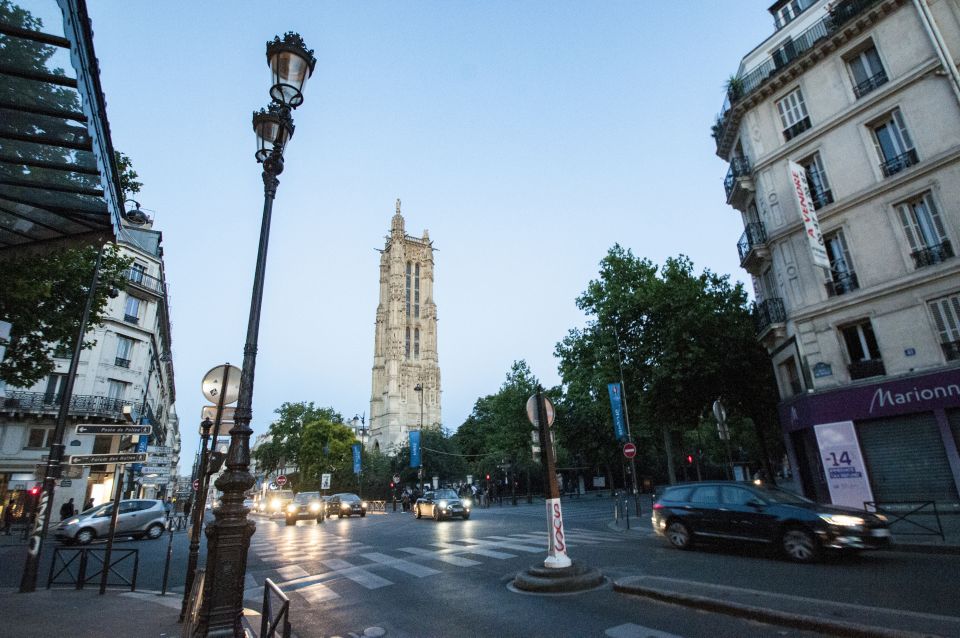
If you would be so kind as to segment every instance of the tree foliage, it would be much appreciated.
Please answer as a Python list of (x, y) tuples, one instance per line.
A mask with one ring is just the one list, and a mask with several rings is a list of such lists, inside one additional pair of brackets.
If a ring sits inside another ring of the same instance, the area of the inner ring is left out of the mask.
[[(0, 317), (12, 324), (10, 339), (0, 341), (6, 348), (5, 358), (0, 364), (0, 379), (13, 387), (30, 387), (54, 371), (53, 351), (59, 347), (73, 348), (77, 336), (95, 265), (97, 249), (93, 247), (62, 249), (44, 254), (19, 256), (3, 263), (3, 276), (0, 285)], [(111, 290), (123, 281), (133, 259), (121, 255), (115, 245), (107, 245), (104, 251), (88, 324), (88, 328), (102, 324)], [(97, 343), (87, 334), (82, 347), (88, 349)]]
[(260, 469), (266, 473), (271, 473), (283, 468), (299, 468), (301, 464), (301, 452), (305, 427), (310, 423), (319, 422), (342, 424), (342, 416), (332, 408), (317, 408), (313, 402), (300, 402), (294, 403), (286, 402), (274, 411), (278, 416), (269, 428), (270, 440), (260, 445), (253, 454)]

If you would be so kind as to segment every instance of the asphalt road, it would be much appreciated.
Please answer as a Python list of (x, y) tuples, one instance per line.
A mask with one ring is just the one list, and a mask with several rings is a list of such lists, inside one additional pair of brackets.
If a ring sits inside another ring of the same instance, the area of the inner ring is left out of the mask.
[[(281, 521), (258, 517), (248, 560), (245, 606), (259, 609), (266, 577), (277, 583), (291, 599), (290, 618), (295, 634), (302, 637), (360, 635), (379, 626), (390, 636), (596, 636), (665, 638), (671, 636), (811, 636), (815, 634), (677, 606), (615, 592), (609, 583), (593, 591), (566, 595), (532, 595), (513, 591), (509, 585), (517, 571), (542, 562), (546, 552), (546, 518), (542, 505), (521, 505), (475, 510), (471, 519), (436, 522), (397, 512), (373, 513), (364, 518), (330, 519), (321, 525), (305, 520), (290, 528)], [(610, 528), (610, 499), (582, 498), (563, 503), (570, 557), (599, 568), (611, 580), (640, 575), (704, 583), (721, 598), (729, 588), (777, 592), (813, 609), (826, 601), (844, 604), (845, 620), (869, 624), (878, 609), (899, 610), (904, 617), (957, 616), (956, 592), (960, 587), (960, 556), (886, 551), (845, 558), (831, 558), (817, 565), (793, 565), (770, 553), (723, 548), (704, 548), (689, 552), (676, 551), (650, 533), (647, 517), (632, 521), (635, 531), (625, 534)], [(160, 541), (119, 542), (116, 546), (140, 549), (139, 590), (159, 590), (168, 541), (166, 534)], [(181, 594), (189, 539), (183, 532), (174, 534), (170, 582), (171, 596)], [(20, 551), (3, 546), (0, 585), (15, 586), (19, 579)], [(44, 562), (50, 560), (55, 543), (46, 544)]]

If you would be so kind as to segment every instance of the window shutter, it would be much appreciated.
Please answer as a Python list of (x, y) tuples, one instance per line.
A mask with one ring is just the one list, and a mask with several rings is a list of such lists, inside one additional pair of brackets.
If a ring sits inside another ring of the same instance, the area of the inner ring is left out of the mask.
[(898, 208), (902, 224), (910, 246), (911, 251), (917, 251), (924, 247), (921, 242), (921, 237), (919, 228), (917, 224), (910, 204), (900, 204)]
[(935, 300), (930, 302), (929, 306), (938, 330), (940, 334), (941, 342), (946, 343), (960, 340), (960, 295), (953, 295), (955, 296)]

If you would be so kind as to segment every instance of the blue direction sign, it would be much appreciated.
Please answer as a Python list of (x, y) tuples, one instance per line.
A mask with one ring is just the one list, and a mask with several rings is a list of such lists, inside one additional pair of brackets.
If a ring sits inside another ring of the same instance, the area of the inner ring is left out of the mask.
[(123, 463), (142, 463), (146, 461), (148, 456), (146, 453), (118, 453), (114, 454), (71, 455), (69, 458), (69, 465), (93, 465)]
[(152, 425), (113, 425), (91, 424), (77, 424), (74, 431), (78, 435), (86, 434), (101, 435), (149, 435), (152, 431)]

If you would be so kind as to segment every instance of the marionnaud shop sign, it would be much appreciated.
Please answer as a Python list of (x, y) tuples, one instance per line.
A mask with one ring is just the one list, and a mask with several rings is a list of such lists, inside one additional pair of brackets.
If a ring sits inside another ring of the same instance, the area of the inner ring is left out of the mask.
[(850, 421), (816, 425), (815, 431), (832, 503), (838, 505), (861, 509), (866, 502), (873, 502), (873, 495), (869, 483), (866, 468), (862, 458), (854, 423)]
[(790, 160), (788, 168), (792, 187), (798, 204), (814, 265), (829, 269), (831, 267), (822, 236), (817, 215), (813, 203), (805, 171), (802, 166)]

